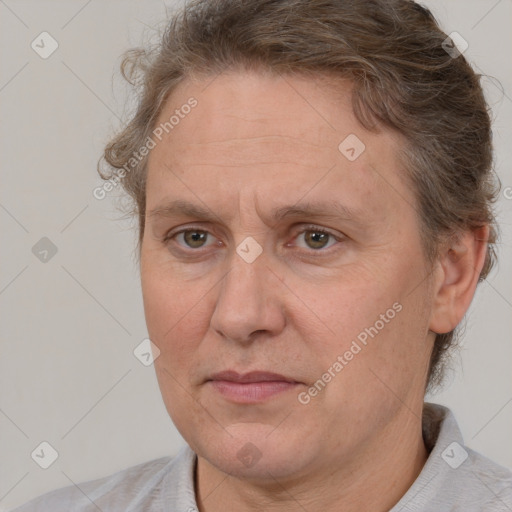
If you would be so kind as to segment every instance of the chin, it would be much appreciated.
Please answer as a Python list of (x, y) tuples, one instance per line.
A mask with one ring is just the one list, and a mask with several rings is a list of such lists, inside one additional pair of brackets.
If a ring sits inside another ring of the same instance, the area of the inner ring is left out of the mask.
[(223, 472), (235, 477), (262, 482), (275, 482), (275, 479), (284, 479), (296, 476), (312, 463), (315, 457), (314, 449), (298, 431), (294, 432), (289, 428), (278, 431), (272, 426), (257, 423), (229, 425), (219, 438), (218, 434), (207, 443), (201, 442), (195, 445), (196, 453), (207, 460), (211, 464)]

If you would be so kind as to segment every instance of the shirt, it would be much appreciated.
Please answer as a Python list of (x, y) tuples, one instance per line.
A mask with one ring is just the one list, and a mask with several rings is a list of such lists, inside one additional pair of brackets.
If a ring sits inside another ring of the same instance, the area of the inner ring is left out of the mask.
[[(449, 511), (474, 512), (512, 512), (512, 473), (481, 455), (464, 446), (462, 435), (450, 410), (442, 406), (426, 403), (422, 417), (423, 436), (429, 455), (424, 467), (411, 487), (390, 512), (445, 512)], [(31, 501), (11, 512), (133, 512), (137, 511), (158, 512), (197, 512), (194, 484), (194, 477), (197, 455), (186, 445), (175, 458), (163, 457), (128, 468), (109, 476), (53, 491)]]

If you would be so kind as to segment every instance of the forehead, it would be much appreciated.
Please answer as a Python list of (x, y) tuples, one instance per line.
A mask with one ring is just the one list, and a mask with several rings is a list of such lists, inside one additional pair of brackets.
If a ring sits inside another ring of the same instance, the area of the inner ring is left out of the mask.
[[(161, 127), (174, 115), (176, 124), (162, 134), (161, 140), (151, 152), (148, 164), (147, 203), (155, 203), (167, 191), (161, 183), (178, 181), (186, 175), (188, 182), (212, 199), (214, 194), (250, 187), (258, 188), (263, 196), (278, 188), (285, 194), (301, 193), (327, 175), (322, 187), (337, 187), (362, 196), (387, 182), (390, 186), (386, 193), (397, 195), (396, 187), (403, 188), (399, 175), (397, 150), (402, 142), (396, 134), (389, 131), (375, 133), (365, 130), (354, 116), (351, 104), (351, 85), (345, 81), (335, 82), (301, 76), (280, 76), (250, 72), (231, 72), (212, 77), (194, 77), (183, 81), (168, 99), (156, 124)], [(191, 109), (185, 107), (192, 97), (197, 104)], [(323, 189), (315, 186), (315, 192)]]
[[(281, 75), (244, 71), (232, 71), (213, 76), (192, 76), (184, 80), (169, 96), (157, 124), (165, 123), (172, 115), (184, 107), (192, 96), (197, 102), (197, 106), (190, 110), (168, 134), (163, 134), (167, 141), (181, 146), (193, 144), (210, 144), (224, 142), (227, 149), (243, 138), (252, 138), (252, 143), (271, 144), (271, 137), (277, 145), (286, 142), (295, 146), (294, 151), (304, 147), (304, 154), (316, 149), (337, 150), (338, 143), (350, 133), (355, 133), (370, 143), (385, 146), (399, 144), (399, 136), (389, 130), (376, 134), (365, 130), (356, 119), (352, 109), (352, 86), (349, 81), (326, 76), (312, 77), (301, 75)], [(270, 140), (256, 140), (255, 135), (268, 136)]]

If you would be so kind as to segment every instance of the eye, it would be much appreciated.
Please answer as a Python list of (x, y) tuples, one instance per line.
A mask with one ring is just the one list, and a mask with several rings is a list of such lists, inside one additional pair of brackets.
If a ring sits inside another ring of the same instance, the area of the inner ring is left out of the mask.
[[(216, 241), (212, 234), (206, 230), (193, 228), (188, 228), (177, 232), (168, 234), (163, 241), (166, 245), (174, 240), (177, 245), (184, 249), (201, 249), (217, 243), (221, 244), (221, 242)], [(298, 247), (316, 251), (329, 248), (341, 240), (336, 235), (322, 228), (315, 226), (308, 226), (298, 233), (294, 238)], [(208, 238), (213, 238), (212, 242), (208, 243)]]
[(167, 236), (164, 241), (168, 242), (172, 239), (176, 239), (178, 244), (183, 247), (188, 248), (195, 249), (199, 249), (207, 246), (206, 242), (209, 235), (211, 235), (208, 231), (197, 229), (192, 228), (183, 230)]
[(337, 237), (332, 233), (324, 229), (313, 226), (308, 226), (307, 228), (302, 230), (297, 236), (294, 240), (303, 240), (306, 245), (305, 248), (310, 249), (316, 250), (328, 248), (335, 244), (337, 241)]

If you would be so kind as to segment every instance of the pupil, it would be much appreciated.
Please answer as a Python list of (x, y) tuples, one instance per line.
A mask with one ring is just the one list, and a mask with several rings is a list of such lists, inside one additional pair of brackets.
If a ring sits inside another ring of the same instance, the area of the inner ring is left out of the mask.
[[(206, 235), (205, 233), (197, 232), (188, 232), (186, 235), (186, 239), (188, 235), (188, 239), (189, 238), (188, 242), (190, 242), (189, 245), (196, 246), (200, 245), (204, 240)], [(196, 243), (199, 242), (199, 244)]]
[(315, 248), (322, 247), (326, 244), (324, 243), (326, 240), (328, 235), (324, 233), (316, 232), (311, 232), (309, 233), (313, 233), (308, 236), (312, 242), (313, 247)]

